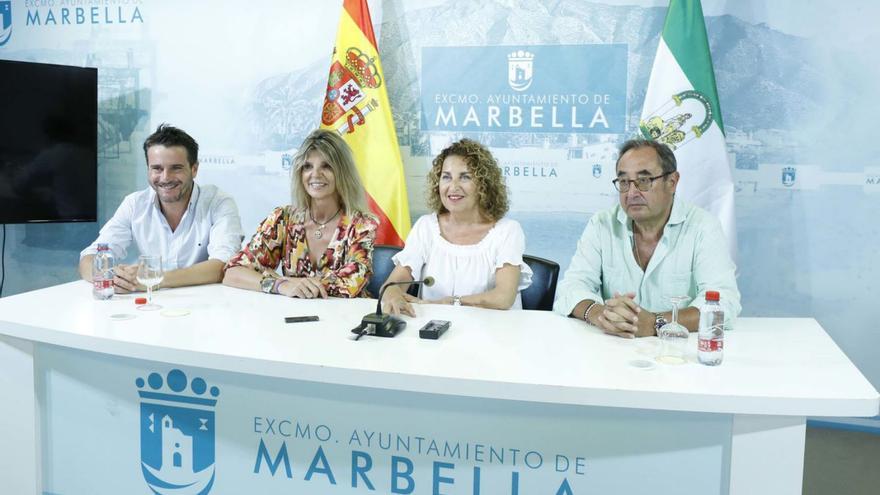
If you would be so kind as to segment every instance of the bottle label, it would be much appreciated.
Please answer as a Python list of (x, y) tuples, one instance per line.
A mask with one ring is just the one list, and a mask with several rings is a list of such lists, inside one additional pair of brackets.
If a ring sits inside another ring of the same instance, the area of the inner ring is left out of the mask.
[(102, 290), (112, 288), (112, 279), (96, 279), (93, 281), (93, 285), (96, 290)]
[(719, 351), (723, 350), (723, 339), (704, 339), (700, 338), (698, 341), (698, 348), (699, 352), (712, 352)]

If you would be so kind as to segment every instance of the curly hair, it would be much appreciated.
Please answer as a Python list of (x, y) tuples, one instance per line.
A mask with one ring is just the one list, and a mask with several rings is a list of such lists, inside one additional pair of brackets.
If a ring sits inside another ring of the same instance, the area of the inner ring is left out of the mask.
[(442, 172), (443, 163), (450, 156), (459, 156), (465, 161), (477, 187), (478, 199), (477, 203), (481, 213), (493, 221), (497, 221), (504, 217), (509, 208), (508, 189), (496, 160), (488, 149), (481, 144), (473, 140), (465, 138), (453, 143), (442, 151), (433, 161), (432, 167), (428, 174), (427, 197), (428, 207), (439, 215), (448, 211), (442, 203), (439, 191), (439, 183)]

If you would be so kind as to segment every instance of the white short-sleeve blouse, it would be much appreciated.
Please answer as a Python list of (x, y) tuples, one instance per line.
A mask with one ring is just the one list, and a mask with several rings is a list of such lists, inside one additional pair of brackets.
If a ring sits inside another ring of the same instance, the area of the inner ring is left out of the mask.
[(432, 300), (450, 296), (463, 296), (485, 292), (495, 287), (495, 271), (505, 264), (519, 266), (521, 271), (516, 300), (511, 308), (519, 310), (522, 306), (519, 292), (531, 284), (532, 271), (522, 259), (525, 245), (524, 233), (518, 222), (502, 217), (477, 244), (465, 245), (453, 244), (441, 236), (437, 213), (432, 213), (419, 218), (413, 227), (402, 250), (393, 257), (394, 265), (410, 267), (414, 279), (418, 280), (430, 275), (435, 278), (433, 287), (422, 287), (422, 299)]

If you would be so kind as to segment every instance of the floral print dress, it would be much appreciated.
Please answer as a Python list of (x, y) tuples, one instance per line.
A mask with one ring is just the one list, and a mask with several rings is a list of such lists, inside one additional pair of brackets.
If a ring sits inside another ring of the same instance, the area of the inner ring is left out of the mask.
[(336, 226), (326, 250), (322, 253), (316, 267), (312, 262), (306, 236), (305, 222), (308, 215), (307, 210), (288, 206), (276, 208), (261, 224), (253, 237), (243, 249), (229, 260), (226, 267), (245, 266), (250, 267), (264, 276), (276, 276), (277, 267), (281, 264), (283, 275), (289, 277), (319, 277), (329, 296), (347, 298), (370, 296), (365, 289), (372, 273), (372, 252), (378, 222), (373, 216), (357, 212), (350, 216), (343, 213)]

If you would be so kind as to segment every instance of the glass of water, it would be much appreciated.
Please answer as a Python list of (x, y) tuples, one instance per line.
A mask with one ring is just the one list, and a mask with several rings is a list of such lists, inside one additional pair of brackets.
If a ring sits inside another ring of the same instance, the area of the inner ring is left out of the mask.
[(158, 286), (164, 278), (164, 274), (161, 256), (153, 255), (140, 255), (138, 261), (137, 281), (147, 287), (147, 304), (138, 306), (139, 310), (149, 311), (161, 309), (161, 306), (153, 303), (152, 296), (153, 287)]
[(672, 305), (672, 320), (658, 329), (657, 333), (661, 344), (659, 353), (655, 360), (665, 364), (685, 364), (687, 361), (686, 356), (689, 333), (686, 327), (678, 323), (678, 309), (680, 304), (688, 300), (687, 296), (674, 296), (669, 298)]

